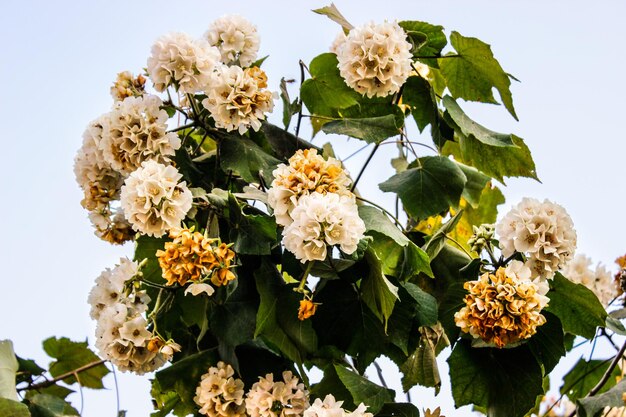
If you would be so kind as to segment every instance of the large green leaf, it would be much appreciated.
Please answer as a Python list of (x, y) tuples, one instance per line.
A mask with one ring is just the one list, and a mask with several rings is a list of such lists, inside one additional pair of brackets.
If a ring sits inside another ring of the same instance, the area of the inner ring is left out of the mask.
[(437, 300), (431, 295), (423, 290), (418, 286), (412, 283), (408, 282), (401, 285), (413, 299), (416, 304), (415, 316), (420, 326), (432, 326), (436, 324), (438, 319), (438, 313), (437, 311), (438, 307)]
[(550, 300), (546, 310), (557, 316), (562, 323), (564, 331), (590, 339), (594, 337), (596, 333), (596, 328), (604, 326), (607, 315), (606, 311), (592, 291), (580, 284), (576, 284), (570, 281), (558, 272), (551, 282), (551, 289), (547, 295)]
[(450, 36), (451, 44), (457, 52), (457, 56), (449, 56), (443, 57), (438, 60), (442, 75), (446, 80), (447, 86), (453, 96), (467, 100), (491, 103), (497, 103), (492, 94), (492, 89), (497, 88), (503, 103), (511, 115), (517, 120), (510, 90), (510, 80), (508, 75), (502, 68), (499, 63), (494, 57), (489, 45), (475, 38), (465, 37), (454, 30)]
[(521, 138), (511, 134), (512, 141), (515, 147), (496, 147), (484, 144), (472, 136), (466, 137), (459, 134), (459, 143), (446, 142), (443, 149), (443, 154), (452, 154), (459, 161), (472, 166), (476, 168), (480, 171), (504, 183), (504, 177), (526, 177), (538, 180), (535, 165), (529, 149)]
[(410, 403), (404, 403), (395, 402), (384, 404), (383, 408), (377, 413), (376, 417), (419, 417), (420, 415), (419, 410), (414, 404)]
[(351, 371), (340, 365), (335, 365), (334, 367), (338, 377), (352, 396), (355, 405), (363, 403), (368, 407), (367, 411), (374, 414), (378, 413), (385, 403), (393, 401), (395, 395), (394, 391), (384, 388), (373, 383), (366, 378), (359, 375)]
[(243, 212), (236, 199), (231, 193), (228, 198), (229, 215), (231, 226), (229, 233), (229, 238), (233, 245), (232, 249), (238, 254), (255, 255), (267, 255), (271, 253), (271, 249), (276, 243), (277, 235), (275, 219), (265, 214), (247, 214)]
[(405, 392), (417, 384), (428, 387), (434, 387), (437, 396), (441, 385), (441, 380), (436, 359), (437, 355), (441, 349), (449, 344), (441, 324), (433, 327), (423, 326), (419, 328), (420, 334), (420, 342), (416, 349), (400, 367), (400, 370), (403, 374), (402, 381), (402, 387)]
[(547, 320), (545, 324), (537, 328), (537, 333), (528, 341), (528, 345), (532, 352), (540, 363), (544, 365), (544, 374), (549, 374), (559, 362), (561, 358), (565, 356), (566, 352), (564, 344), (564, 335), (562, 326), (558, 318), (554, 315), (544, 310), (543, 314)]
[(388, 320), (392, 313), (395, 303), (398, 298), (398, 288), (389, 281), (382, 272), (381, 262), (375, 252), (368, 248), (365, 254), (365, 258), (369, 268), (368, 274), (362, 279), (360, 288), (362, 295), (364, 301), (375, 315), (382, 321), (386, 329)]
[(350, 136), (359, 139), (361, 139), (368, 143), (380, 143), (386, 139), (400, 134), (400, 128), (398, 127), (395, 114), (387, 114), (389, 115), (365, 118), (344, 118), (326, 123), (322, 126), (322, 130), (326, 133), (330, 133)]
[[(85, 365), (96, 362), (100, 360), (88, 347), (87, 342), (74, 342), (66, 338), (59, 338), (51, 337), (43, 341), (43, 347), (46, 353), (51, 357), (57, 359), (51, 363), (49, 369), (50, 374), (55, 377), (77, 369)], [(109, 372), (108, 368), (102, 364), (81, 372), (78, 375), (81, 385), (89, 388), (100, 389), (104, 388), (102, 380)], [(63, 382), (70, 384), (77, 382), (75, 376), (71, 376), (63, 379)]]
[(321, 149), (306, 141), (294, 135), (279, 127), (267, 122), (263, 122), (260, 132), (264, 134), (267, 142), (273, 151), (275, 156), (281, 159), (288, 159), (299, 149), (307, 149), (312, 148), (317, 149), (319, 153), (321, 153)]
[(429, 57), (438, 56), (446, 45), (447, 41), (443, 26), (433, 25), (429, 23), (418, 21), (402, 21), (398, 23), (404, 30), (407, 34), (409, 39), (413, 45), (412, 52), (415, 57), (422, 61), (434, 66), (438, 65), (435, 59), (426, 59)]
[(272, 172), (281, 161), (268, 154), (260, 147), (255, 143), (248, 139), (244, 138), (233, 138), (229, 137), (220, 141), (220, 161), (222, 169), (226, 172), (232, 171), (235, 174), (240, 176), (246, 181), (252, 183), (258, 183), (260, 177), (265, 178), (270, 177)]
[(22, 403), (4, 398), (0, 398), (0, 415), (4, 417), (32, 417), (26, 405)]
[[(562, 394), (567, 395), (571, 401), (575, 401), (586, 396), (596, 385), (607, 371), (611, 361), (593, 360), (587, 361), (581, 358), (569, 372), (564, 376), (560, 391)], [(621, 375), (619, 368), (616, 367), (612, 372), (609, 379), (599, 392), (600, 394), (607, 391), (614, 386)]]
[(335, 54), (331, 53), (325, 53), (318, 56), (311, 61), (309, 68), (311, 78), (306, 80), (301, 87), (300, 96), (304, 103), (312, 114), (326, 116), (337, 116), (337, 110), (344, 109), (357, 104), (361, 96), (349, 87), (345, 83), (339, 72), (337, 58)]
[(478, 207), (483, 192), (490, 178), (474, 168), (457, 162), (459, 167), (463, 172), (467, 179), (462, 195), (463, 198), (473, 207)]
[(166, 237), (160, 238), (151, 237), (146, 235), (142, 235), (137, 238), (134, 257), (134, 261), (141, 262), (145, 259), (147, 259), (146, 263), (141, 270), (143, 279), (160, 284), (164, 284), (166, 282), (162, 275), (162, 271), (160, 266), (156, 257), (156, 250), (163, 250), (165, 242), (170, 241)]
[(454, 99), (448, 95), (443, 97), (442, 102), (452, 120), (463, 135), (467, 137), (472, 137), (486, 145), (500, 147), (515, 146), (511, 134), (504, 134), (492, 131), (486, 128), (469, 118)]
[(439, 114), (436, 98), (433, 90), (428, 81), (418, 76), (410, 76), (407, 80), (403, 87), (402, 94), (402, 103), (406, 105), (410, 106), (412, 115), (421, 133), (428, 124), (435, 124)]
[(445, 223), (442, 224), (437, 230), (432, 233), (422, 248), (427, 253), (431, 260), (436, 258), (445, 245), (446, 243), (446, 238), (447, 234), (452, 232), (463, 215), (463, 211), (459, 211)]
[(451, 207), (457, 207), (467, 179), (458, 165), (446, 157), (438, 156), (420, 157), (415, 164), (416, 166), (393, 176), (378, 186), (381, 190), (387, 192), (395, 192), (400, 198), (407, 212), (415, 218), (423, 219), (435, 214), (446, 211)]
[(30, 404), (29, 407), (32, 417), (56, 417), (77, 416), (80, 414), (71, 405), (58, 397), (46, 394), (37, 394), (29, 399)]
[(626, 379), (622, 379), (617, 385), (601, 395), (579, 399), (577, 402), (579, 407), (577, 411), (579, 417), (594, 417), (600, 415), (600, 412), (606, 407), (615, 407), (617, 408), (624, 407), (624, 393), (626, 393)]
[(397, 226), (380, 210), (372, 206), (362, 205), (358, 207), (359, 216), (364, 222), (366, 227), (366, 231), (375, 231), (391, 238), (400, 246), (406, 246), (409, 242), (409, 240)]
[(18, 397), (16, 389), (16, 374), (19, 368), (19, 364), (15, 355), (12, 342), (9, 340), (0, 340), (0, 398), (17, 401)]
[(469, 340), (462, 340), (457, 343), (448, 360), (452, 388), (452, 392), (456, 407), (470, 404), (474, 404), (487, 410), (487, 414), (491, 417), (523, 417), (534, 406), (537, 396), (543, 394), (543, 377), (541, 368), (527, 346), (522, 346), (512, 349), (472, 348)]

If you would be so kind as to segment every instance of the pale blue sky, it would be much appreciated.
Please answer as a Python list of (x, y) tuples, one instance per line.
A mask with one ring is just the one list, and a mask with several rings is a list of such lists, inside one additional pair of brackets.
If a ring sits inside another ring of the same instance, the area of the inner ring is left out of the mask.
[[(73, 178), (72, 165), (86, 123), (110, 108), (109, 88), (117, 72), (128, 70), (137, 72), (145, 65), (153, 40), (168, 31), (183, 31), (200, 37), (212, 20), (226, 13), (239, 13), (256, 23), (262, 38), (261, 55), (270, 54), (264, 66), (275, 90), (281, 77), (299, 78), (298, 59), (309, 62), (312, 57), (327, 50), (339, 26), (308, 10), (326, 5), (326, 1), (98, 1), (4, 1), (0, 9), (0, 37), (2, 41), (0, 65), (3, 97), (0, 101), (1, 138), (5, 159), (0, 167), (0, 188), (4, 193), (0, 207), (2, 234), (0, 252), (5, 268), (1, 276), (4, 290), (0, 294), (0, 338), (11, 338), (19, 355), (45, 360), (39, 342), (51, 335), (93, 340), (94, 323), (89, 319), (86, 298), (96, 276), (123, 255), (132, 255), (132, 246), (114, 247), (96, 239), (80, 204), (81, 194)], [(578, 230), (579, 250), (612, 267), (612, 260), (626, 251), (626, 225), (622, 214), (626, 205), (623, 159), (626, 153), (623, 129), (625, 96), (623, 43), (626, 38), (626, 2), (531, 1), (358, 1), (336, 0), (336, 4), (354, 25), (386, 19), (424, 20), (488, 42), (504, 68), (522, 81), (511, 86), (520, 123), (514, 121), (501, 106), (464, 105), (473, 118), (496, 131), (513, 132), (524, 138), (532, 150), (543, 185), (530, 180), (510, 180), (505, 192), (510, 206), (524, 196), (553, 199), (567, 208)], [(122, 408), (129, 410), (128, 417), (147, 416), (150, 408), (146, 378), (125, 375), (119, 378)], [(362, 193), (375, 200), (383, 198), (375, 185), (393, 174), (381, 152), (359, 187)], [(112, 416), (116, 413), (113, 391), (86, 396), (85, 416)], [(361, 144), (336, 137), (328, 137), (344, 157)], [(450, 402), (441, 397), (433, 402), (430, 390), (412, 395), (418, 406)], [(349, 161), (356, 172), (366, 153)], [(271, 118), (279, 124), (279, 110)]]

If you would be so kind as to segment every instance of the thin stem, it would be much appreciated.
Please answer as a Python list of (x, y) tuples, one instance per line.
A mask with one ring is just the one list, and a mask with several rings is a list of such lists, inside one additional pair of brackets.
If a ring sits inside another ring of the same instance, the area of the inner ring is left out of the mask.
[(382, 385), (386, 388), (388, 388), (388, 386), (384, 378), (382, 371), (382, 369), (379, 364), (375, 361), (373, 363), (378, 375)]
[(415, 56), (412, 58), (417, 59), (430, 59), (449, 58), (457, 58), (462, 56), (458, 54), (452, 54), (450, 55), (445, 55), (435, 56), (437, 55), (429, 56)]
[(308, 290), (305, 289), (308, 277), (313, 265), (313, 262), (309, 261), (306, 266), (305, 271), (304, 270), (299, 286), (293, 291), (304, 294), (308, 294)]
[(113, 375), (115, 387), (116, 400), (117, 414), (115, 414), (119, 416), (120, 412), (120, 403), (119, 388), (116, 371), (114, 366), (112, 366), (111, 369)]
[(356, 155), (369, 146), (369, 144), (367, 144), (363, 146), (362, 147), (355, 151), (347, 157), (343, 159), (342, 158), (342, 162), (344, 162), (350, 159)]
[(98, 360), (87, 364), (73, 370), (60, 375), (52, 379), (44, 381), (40, 383), (29, 385), (23, 388), (20, 388), (20, 390), (37, 390), (41, 389), (46, 388), (53, 385), (57, 382), (72, 376), (76, 376), (77, 374), (88, 370), (105, 363), (107, 360)]
[(445, 235), (445, 238), (451, 241), (457, 245), (461, 250), (467, 254), (470, 259), (473, 259), (473, 256), (457, 241), (453, 238), (447, 235)]
[(195, 155), (204, 143), (208, 136), (208, 132), (205, 131), (205, 133), (202, 139), (195, 149), (194, 148), (193, 154)]
[[(300, 128), (303, 115), (303, 105), (302, 100), (300, 95), (299, 100), (299, 109), (296, 128), (295, 131), (295, 137), (299, 137)], [(304, 62), (301, 60), (299, 60), (300, 72), (301, 77), (300, 82), (300, 90), (304, 82), (305, 72), (304, 73), (305, 66)]]
[(356, 187), (366, 168), (372, 159), (373, 157), (380, 145), (380, 143), (377, 143), (372, 150), (372, 151), (365, 162), (360, 171), (356, 179), (352, 185), (350, 192), (351, 190), (353, 193)]
[(190, 128), (191, 128), (197, 125), (195, 123), (191, 123), (189, 124), (183, 125), (172, 129), (167, 132), (176, 132)]
[(489, 242), (485, 247), (486, 250), (491, 260), (493, 265), (495, 266), (499, 263), (498, 262), (496, 259), (490, 244)]
[(178, 286), (174, 287), (175, 286), (167, 286), (159, 284), (146, 280), (141, 280), (142, 283), (150, 287), (167, 290), (174, 290), (178, 288)]
[(401, 223), (398, 219), (397, 217), (396, 217), (383, 207), (371, 201), (359, 196), (355, 195), (356, 199), (372, 205), (378, 208), (386, 214), (393, 219), (397, 226), (404, 232), (405, 229), (403, 227)]

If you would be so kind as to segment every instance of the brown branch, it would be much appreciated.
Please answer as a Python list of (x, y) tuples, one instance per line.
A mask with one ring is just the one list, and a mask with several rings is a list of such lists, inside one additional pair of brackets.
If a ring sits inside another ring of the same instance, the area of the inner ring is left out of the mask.
[(48, 380), (19, 389), (22, 390), (36, 390), (46, 388), (53, 385), (57, 382), (70, 377), (74, 376), (78, 380), (77, 374), (88, 370), (100, 365), (104, 364), (108, 360), (98, 360), (82, 366), (74, 370), (67, 372), (56, 377), (52, 379)]

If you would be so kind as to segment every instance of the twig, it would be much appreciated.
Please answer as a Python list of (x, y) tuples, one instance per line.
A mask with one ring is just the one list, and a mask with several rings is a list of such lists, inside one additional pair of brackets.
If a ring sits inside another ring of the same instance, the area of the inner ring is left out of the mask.
[(379, 378), (383, 386), (388, 389), (388, 386), (384, 378), (381, 367), (380, 366), (375, 360), (373, 363), (376, 370)]
[(177, 127), (170, 130), (167, 132), (176, 132), (187, 129), (187, 128), (191, 128), (195, 126), (196, 124), (194, 123), (190, 123), (192, 124), (188, 124)]
[(351, 190), (353, 192), (357, 185), (366, 168), (370, 162), (380, 145), (380, 143), (377, 143), (368, 157), (361, 169), (356, 179), (352, 185)]
[(446, 239), (447, 239), (451, 241), (457, 245), (470, 259), (473, 259), (473, 257), (458, 241), (451, 237), (447, 235), (444, 235)]
[(19, 390), (37, 390), (41, 389), (46, 388), (53, 385), (57, 382), (72, 376), (76, 376), (78, 373), (86, 371), (100, 365), (104, 364), (107, 360), (98, 360), (82, 366), (74, 370), (67, 372), (56, 377), (55, 378), (22, 388)]
[(372, 205), (376, 207), (392, 218), (398, 227), (404, 232), (405, 230), (400, 222), (397, 217), (396, 217), (383, 207), (371, 201), (359, 196), (355, 195), (356, 199), (367, 203)]
[[(299, 133), (302, 119), (303, 115), (303, 104), (301, 96), (299, 98), (299, 109), (296, 128), (295, 131), (295, 136), (299, 138)], [(304, 82), (305, 72), (304, 74), (305, 65), (303, 61), (299, 59), (300, 73), (301, 77), (300, 82), (300, 89), (301, 87)]]

